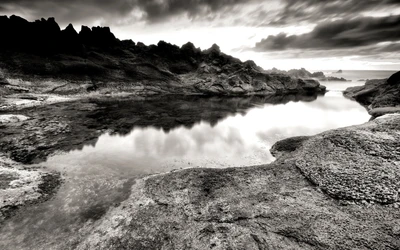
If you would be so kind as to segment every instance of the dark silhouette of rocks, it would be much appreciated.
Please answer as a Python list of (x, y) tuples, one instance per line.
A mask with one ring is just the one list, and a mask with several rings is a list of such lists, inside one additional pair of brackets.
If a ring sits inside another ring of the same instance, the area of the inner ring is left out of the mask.
[[(181, 47), (162, 41), (155, 45), (147, 46), (140, 42), (136, 43), (130, 40), (121, 41), (115, 37), (108, 27), (92, 27), (82, 26), (79, 34), (70, 23), (65, 29), (61, 30), (54, 18), (43, 19), (31, 22), (16, 16), (7, 17), (0, 17), (0, 27), (3, 38), (0, 43), (3, 49), (0, 53), (0, 71), (4, 73), (6, 79), (21, 79), (19, 86), (29, 81), (24, 87), (29, 90), (48, 93), (71, 94), (94, 91), (105, 93), (120, 91), (125, 91), (137, 94), (161, 94), (166, 93), (185, 94), (230, 95), (257, 95), (295, 93), (318, 93), (325, 92), (325, 88), (316, 81), (304, 81), (295, 78), (309, 78), (306, 73), (300, 77), (296, 73), (292, 78), (283, 73), (271, 73), (266, 72), (252, 61), (243, 62), (238, 59), (223, 53), (218, 45), (214, 44), (208, 49), (202, 51), (189, 42)], [(52, 82), (52, 85), (44, 85), (43, 82)]]
[(83, 52), (83, 46), (81, 42), (77, 32), (74, 28), (72, 24), (69, 24), (65, 29), (61, 31), (61, 36), (60, 45), (59, 51), (70, 53), (79, 53), (79, 54)]
[(394, 85), (398, 87), (399, 89), (400, 87), (400, 71), (398, 72), (397, 72), (388, 78), (387, 83), (390, 85)]
[(82, 26), (81, 30), (79, 34), (80, 41), (85, 45), (88, 46), (94, 46), (103, 47), (112, 46), (116, 44), (117, 40), (115, 37), (113, 33), (111, 33), (110, 28), (106, 27), (100, 27), (98, 26), (91, 29), (90, 28), (86, 26)]
[(21, 17), (13, 15), (8, 18), (7, 16), (0, 16), (0, 28), (3, 39), (1, 39), (0, 44), (4, 49), (15, 50), (35, 53), (36, 54), (52, 54), (64, 52), (73, 53), (82, 53), (82, 48), (85, 46), (109, 46), (115, 44), (117, 40), (108, 27), (94, 27), (91, 29), (83, 25), (81, 32), (78, 34), (72, 24), (70, 24), (62, 31), (53, 17), (48, 18), (47, 20), (43, 18), (33, 22), (29, 22)]

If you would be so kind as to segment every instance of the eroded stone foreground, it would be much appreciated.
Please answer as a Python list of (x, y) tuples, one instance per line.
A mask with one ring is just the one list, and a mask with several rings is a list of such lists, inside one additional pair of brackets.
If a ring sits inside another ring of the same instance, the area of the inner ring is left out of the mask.
[(275, 145), (271, 151), (279, 158), (274, 163), (262, 166), (242, 168), (216, 169), (191, 169), (154, 176), (139, 180), (132, 187), (132, 195), (119, 206), (110, 210), (89, 235), (83, 237), (77, 249), (398, 249), (400, 245), (400, 211), (397, 204), (400, 185), (399, 177), (400, 115), (391, 115), (369, 122), (363, 125), (328, 131), (312, 137), (301, 137), (284, 140)]
[(34, 168), (25, 166), (11, 160), (4, 155), (0, 153), (0, 195), (1, 199), (0, 208), (0, 225), (2, 225), (3, 221), (15, 213), (17, 209), (23, 206), (30, 205), (49, 199), (61, 182), (60, 174), (40, 168)]

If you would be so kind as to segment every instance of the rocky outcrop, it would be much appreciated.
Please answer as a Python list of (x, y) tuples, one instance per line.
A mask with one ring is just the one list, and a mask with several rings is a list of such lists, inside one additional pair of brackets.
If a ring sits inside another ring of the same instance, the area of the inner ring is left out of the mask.
[[(241, 95), (296, 93), (325, 93), (325, 87), (321, 86), (317, 81), (305, 80), (278, 73), (271, 74), (265, 72), (252, 61), (242, 62), (237, 59), (222, 53), (218, 45), (214, 44), (211, 48), (203, 51), (195, 47), (191, 42), (180, 47), (161, 41), (156, 45), (147, 46), (139, 42), (117, 40), (108, 27), (82, 27), (79, 34), (70, 23), (65, 29), (61, 31), (54, 18), (44, 19), (34, 22), (29, 22), (19, 17), (0, 17), (0, 27), (4, 33), (0, 43), (2, 50), (0, 54), (0, 69), (11, 86), (16, 86), (24, 88), (34, 93), (80, 94), (90, 92), (97, 92), (101, 94), (127, 92), (137, 94), (166, 94)], [(36, 42), (31, 43), (32, 38), (36, 38)], [(0, 93), (7, 92), (2, 90), (0, 85)]]
[(398, 219), (400, 215), (399, 204), (399, 169), (400, 160), (399, 143), (400, 115), (388, 116), (362, 125), (330, 131), (311, 137), (300, 137), (286, 140), (273, 147), (273, 152), (278, 158), (276, 162), (265, 166), (221, 169), (191, 169), (153, 176), (139, 180), (133, 185), (130, 197), (119, 206), (111, 209), (97, 225), (94, 230), (77, 245), (77, 249), (271, 249), (396, 249), (400, 245)]
[(377, 117), (389, 113), (396, 113), (400, 112), (400, 71), (391, 76), (387, 79), (367, 80), (364, 86), (360, 86), (354, 87), (349, 88), (344, 91), (344, 95), (355, 100), (365, 106), (373, 117)]
[(43, 169), (35, 169), (24, 166), (7, 158), (7, 157), (0, 152), (0, 195), (1, 199), (0, 208), (0, 226), (2, 225), (3, 221), (13, 215), (17, 209), (23, 206), (30, 205), (49, 199), (54, 192), (55, 192), (61, 181), (60, 174)]
[(316, 72), (312, 73), (305, 69), (306, 68), (296, 69), (292, 69), (288, 71), (279, 70), (275, 68), (268, 70), (265, 72), (276, 73), (287, 74), (293, 77), (305, 79), (309, 79), (312, 78), (316, 79), (320, 81), (349, 81), (342, 77), (327, 76), (322, 72)]

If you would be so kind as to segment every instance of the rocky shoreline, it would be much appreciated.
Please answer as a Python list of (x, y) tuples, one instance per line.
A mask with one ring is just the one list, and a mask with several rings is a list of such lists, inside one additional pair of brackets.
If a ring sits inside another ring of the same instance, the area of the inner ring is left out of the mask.
[[(400, 164), (400, 114), (387, 114), (364, 124), (328, 131), (314, 136), (289, 138), (275, 144), (270, 150), (278, 159), (269, 165), (241, 168), (215, 169), (191, 169), (147, 177), (136, 182), (132, 187), (131, 196), (118, 207), (110, 210), (98, 224), (94, 231), (78, 245), (78, 249), (138, 248), (143, 249), (276, 249), (395, 249), (399, 248), (400, 192), (399, 172)], [(383, 98), (378, 94), (366, 98), (377, 106), (396, 105), (391, 96)], [(399, 88), (399, 84), (392, 86), (393, 78), (382, 81), (375, 90), (380, 93)], [(355, 91), (353, 87), (345, 92)]]
[[(117, 207), (111, 209), (96, 222), (89, 234), (79, 239), (74, 248), (81, 249), (117, 249), (122, 248), (145, 249), (239, 249), (243, 247), (247, 249), (274, 248), (285, 249), (396, 249), (400, 244), (398, 223), (400, 219), (399, 173), (400, 163), (400, 114), (383, 116), (361, 125), (328, 131), (314, 136), (289, 138), (276, 143), (271, 150), (277, 161), (267, 165), (241, 168), (213, 169), (189, 169), (151, 176), (137, 180), (131, 189), (131, 195)], [(123, 133), (133, 126), (141, 126), (140, 119), (130, 120), (122, 108), (128, 106), (129, 98), (116, 102), (102, 98), (81, 102), (59, 103), (24, 109), (14, 109), (15, 117), (5, 116), (0, 128), (10, 134), (2, 139), (1, 149), (9, 154), (1, 160), (17, 164), (6, 158), (12, 156), (16, 161), (29, 163), (61, 150), (93, 142), (101, 131), (115, 124), (114, 132)], [(220, 101), (214, 97), (186, 97), (175, 107), (157, 105), (152, 107), (152, 98), (145, 101), (140, 97), (137, 101), (149, 106), (142, 109), (163, 108), (163, 112), (180, 112), (187, 115), (180, 119), (181, 125), (190, 126), (200, 117), (208, 121), (217, 121), (233, 112), (232, 107), (243, 109), (257, 103), (294, 101), (312, 97), (281, 96), (281, 100), (274, 95), (269, 98), (251, 97), (248, 102), (240, 98), (232, 98), (225, 108), (218, 107), (215, 111), (199, 115), (199, 110), (208, 110)], [(15, 204), (28, 205), (49, 198), (60, 183), (59, 177), (49, 178), (45, 170), (34, 170), (32, 185), (37, 186), (47, 182), (48, 192), (39, 199), (36, 191), (30, 196), (35, 198)], [(105, 119), (105, 114), (109, 114), (107, 106), (120, 105), (122, 112), (110, 118), (110, 125)], [(15, 178), (3, 171), (2, 176), (3, 193), (10, 190), (7, 185)], [(164, 129), (170, 129), (172, 124), (177, 124), (166, 116), (158, 125)], [(7, 206), (2, 208), (3, 219), (17, 211)], [(387, 89), (388, 81), (381, 81), (378, 90)], [(135, 117), (143, 113), (140, 109), (125, 112), (136, 113)], [(23, 176), (27, 166), (23, 166), (18, 176)], [(371, 96), (372, 103), (384, 106)], [(33, 158), (19, 158), (19, 154)], [(32, 149), (31, 154), (27, 154), (26, 148)], [(51, 146), (44, 149), (40, 143)], [(68, 138), (68, 145), (61, 142)], [(199, 105), (188, 107), (187, 103)], [(143, 122), (151, 119), (144, 117)]]
[[(55, 192), (62, 179), (60, 175), (42, 168), (33, 168), (31, 164), (40, 165), (48, 156), (81, 148), (86, 145), (94, 145), (100, 135), (106, 132), (114, 134), (124, 135), (130, 132), (133, 127), (146, 127), (151, 126), (168, 131), (181, 126), (190, 127), (197, 123), (204, 121), (213, 125), (223, 119), (240, 111), (244, 113), (249, 109), (257, 105), (286, 103), (292, 101), (314, 101), (318, 95), (299, 95), (236, 97), (184, 96), (157, 96), (145, 97), (128, 95), (112, 96), (107, 97), (94, 95), (84, 97), (57, 98), (37, 100), (29, 100), (18, 106), (6, 104), (0, 110), (0, 146), (1, 150), (0, 161), (0, 178), (3, 186), (0, 190), (4, 197), (8, 197), (20, 187), (21, 192), (29, 189), (32, 194), (20, 195), (15, 199), (4, 198), (4, 202), (0, 204), (0, 217), (4, 219), (14, 214), (22, 205), (30, 205), (44, 200), (51, 197), (49, 188), (48, 194), (41, 191), (41, 187), (48, 186)], [(10, 183), (14, 181), (21, 183), (16, 186)], [(164, 114), (160, 118), (159, 114)]]
[(399, 86), (400, 82), (400, 71), (391, 76), (387, 79), (381, 79), (367, 80), (364, 86), (351, 87), (345, 90), (344, 93), (345, 96), (358, 102), (368, 109), (369, 114), (373, 117), (377, 117), (381, 116), (385, 114), (396, 113), (400, 113), (400, 90)]
[[(204, 51), (197, 48), (190, 42), (180, 47), (161, 41), (156, 45), (147, 46), (140, 42), (136, 43), (130, 40), (121, 41), (115, 37), (108, 27), (82, 27), (79, 34), (71, 24), (62, 31), (54, 18), (42, 19), (31, 22), (14, 15), (9, 17), (0, 15), (0, 26), (2, 33), (0, 59), (0, 127), (1, 168), (0, 176), (4, 200), (0, 205), (0, 222), (15, 213), (19, 207), (48, 199), (63, 179), (59, 174), (50, 172), (44, 169), (33, 169), (29, 164), (41, 162), (50, 155), (91, 144), (106, 130), (118, 133), (125, 133), (135, 126), (146, 126), (146, 119), (157, 114), (142, 114), (140, 110), (127, 110), (122, 107), (114, 119), (107, 122), (107, 108), (114, 102), (107, 100), (113, 98), (122, 99), (126, 97), (141, 101), (150, 96), (159, 96), (168, 100), (176, 95), (185, 96), (189, 99), (210, 98), (214, 96), (248, 96), (252, 99), (262, 96), (260, 102), (285, 102), (303, 99), (315, 99), (317, 95), (325, 93), (326, 88), (314, 80), (294, 78), (285, 74), (272, 74), (266, 73), (252, 61), (243, 62), (223, 53), (216, 44)], [(201, 105), (207, 105), (202, 102), (192, 110), (187, 110), (186, 117), (178, 122), (167, 116), (160, 126), (167, 131), (177, 124), (190, 126), (202, 119), (215, 122), (233, 112), (232, 107), (225, 107), (210, 114), (205, 113), (199, 120), (198, 113), (202, 114)], [(233, 107), (249, 108), (249, 103), (241, 103), (233, 99)], [(8, 199), (16, 192), (26, 192), (26, 196), (22, 195), (13, 195), (20, 198)], [(137, 118), (128, 119), (131, 112), (136, 113)], [(165, 106), (172, 110), (164, 110), (167, 114), (176, 107)], [(183, 97), (183, 105), (188, 101)], [(145, 105), (152, 106), (151, 101)], [(212, 99), (209, 104), (215, 104)]]
[(46, 201), (51, 198), (61, 184), (62, 180), (60, 173), (59, 173), (42, 168), (33, 168), (11, 160), (1, 152), (0, 157), (0, 196), (2, 199), (0, 206), (0, 227), (5, 220), (16, 214), (20, 207), (27, 206)]
[[(276, 161), (268, 165), (242, 168), (214, 169), (192, 169), (152, 176), (139, 180), (133, 185), (131, 196), (118, 207), (110, 210), (91, 233), (78, 245), (78, 249), (117, 249), (121, 248), (140, 249), (291, 249), (396, 249), (400, 244), (398, 222), (400, 218), (398, 199), (399, 155), (398, 148), (400, 115), (385, 117), (362, 125), (325, 132), (315, 136), (291, 138), (280, 142), (273, 147), (272, 151), (277, 157)], [(367, 147), (378, 148), (384, 145), (388, 146), (372, 154)], [(358, 144), (345, 144), (354, 141), (361, 142)]]

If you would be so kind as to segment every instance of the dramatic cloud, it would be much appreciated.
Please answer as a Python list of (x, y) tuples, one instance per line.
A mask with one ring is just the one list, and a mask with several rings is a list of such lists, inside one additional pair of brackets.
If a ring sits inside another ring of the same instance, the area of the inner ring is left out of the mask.
[(190, 18), (195, 18), (228, 10), (237, 5), (250, 2), (253, 0), (112, 0), (60, 0), (56, 1), (46, 0), (0, 0), (0, 11), (12, 13), (17, 12), (22, 13), (29, 17), (36, 18), (52, 16), (56, 17), (61, 22), (83, 21), (100, 19), (107, 20), (108, 23), (113, 23), (114, 19), (134, 18), (151, 22), (156, 22), (163, 21), (171, 17), (179, 15), (186, 15)]
[(285, 4), (282, 10), (270, 24), (285, 25), (289, 25), (298, 22), (307, 22), (311, 23), (341, 18), (347, 18), (356, 17), (364, 12), (371, 11), (387, 13), (394, 7), (398, 6), (400, 2), (399, 0), (335, 0), (328, 1), (324, 0), (304, 0), (300, 1), (296, 0), (284, 0)]
[(125, 24), (133, 24), (140, 21), (151, 23), (157, 23), (169, 21), (175, 17), (184, 17), (188, 20), (207, 20), (215, 22), (224, 19), (220, 23), (227, 25), (267, 26), (274, 25), (294, 25), (300, 22), (311, 23), (316, 23), (334, 18), (344, 18), (355, 17), (366, 11), (379, 11), (383, 13), (389, 13), (395, 6), (399, 7), (399, 0), (334, 0), (330, 1), (318, 0), (270, 0), (266, 1), (262, 0), (112, 0), (0, 0), (0, 14), (19, 14), (29, 19), (53, 16), (62, 23), (77, 22), (84, 23), (98, 21), (106, 25)]
[(160, 1), (154, 0), (138, 0), (134, 2), (140, 9), (144, 11), (148, 20), (152, 21), (156, 21), (165, 19), (171, 16), (182, 14), (186, 14), (190, 17), (195, 17), (206, 14), (211, 13), (215, 13), (221, 10), (228, 9), (233, 6), (249, 2), (251, 1), (247, 0), (183, 0), (164, 0)]
[(257, 51), (286, 50), (284, 49), (323, 49), (327, 50), (341, 48), (351, 48), (375, 44), (382, 42), (400, 41), (400, 15), (397, 16), (392, 16), (376, 18), (370, 17), (361, 17), (348, 20), (343, 19), (331, 22), (327, 22), (317, 25), (311, 32), (300, 35), (288, 35), (284, 33), (276, 35), (271, 35), (257, 43), (254, 48)]

